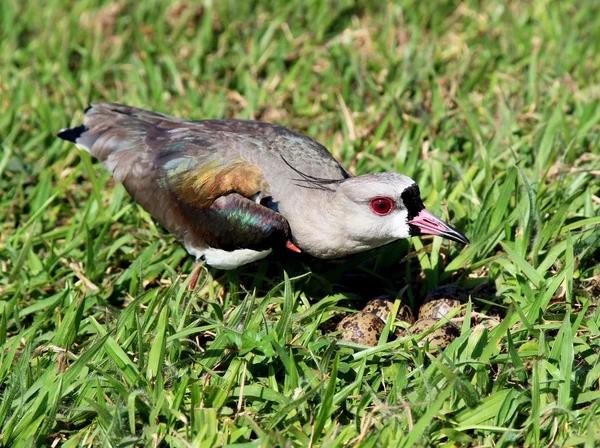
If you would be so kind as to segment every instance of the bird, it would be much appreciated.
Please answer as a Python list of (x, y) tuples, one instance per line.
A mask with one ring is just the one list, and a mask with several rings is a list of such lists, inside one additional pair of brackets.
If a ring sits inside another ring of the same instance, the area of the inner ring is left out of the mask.
[(84, 112), (83, 125), (60, 130), (57, 136), (76, 145), (101, 161), (117, 182), (122, 183), (132, 198), (183, 245), (189, 254), (211, 266), (228, 270), (263, 259), (274, 250), (285, 249), (323, 259), (338, 258), (379, 247), (400, 239), (423, 235), (436, 235), (463, 244), (470, 244), (465, 235), (428, 211), (423, 204), (418, 185), (410, 177), (394, 172), (373, 173), (355, 176), (341, 166), (324, 146), (310, 138), (280, 125), (257, 121), (233, 119), (208, 119), (191, 121), (120, 104), (100, 103), (89, 105)]

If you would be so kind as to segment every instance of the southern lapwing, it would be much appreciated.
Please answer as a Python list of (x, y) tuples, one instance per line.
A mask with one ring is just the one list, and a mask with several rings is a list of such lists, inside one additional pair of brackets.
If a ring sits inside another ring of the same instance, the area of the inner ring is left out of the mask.
[(437, 235), (465, 244), (469, 241), (464, 235), (426, 210), (420, 197), (419, 187), (411, 178), (397, 173), (379, 173), (353, 176), (340, 165), (322, 145), (305, 136), (278, 125), (255, 121), (235, 120), (210, 120), (190, 121), (119, 104), (96, 104), (86, 108), (83, 125), (58, 132), (59, 138), (72, 142), (103, 162), (115, 179), (123, 184), (134, 200), (146, 210), (194, 256), (217, 268), (230, 269), (264, 258), (274, 249), (280, 247), (326, 259), (340, 257), (378, 247), (400, 239), (426, 234)]

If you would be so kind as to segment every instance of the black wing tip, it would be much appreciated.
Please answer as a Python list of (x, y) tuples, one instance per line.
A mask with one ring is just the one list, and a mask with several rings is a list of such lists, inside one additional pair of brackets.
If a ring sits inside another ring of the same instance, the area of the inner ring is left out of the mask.
[(60, 131), (56, 136), (66, 141), (70, 141), (71, 142), (76, 143), (76, 141), (87, 129), (84, 124), (76, 127), (64, 129)]

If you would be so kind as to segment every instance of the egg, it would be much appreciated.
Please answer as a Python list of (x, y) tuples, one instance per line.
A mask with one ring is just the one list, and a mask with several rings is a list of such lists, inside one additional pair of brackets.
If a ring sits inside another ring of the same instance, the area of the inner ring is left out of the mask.
[[(369, 312), (376, 315), (385, 323), (387, 323), (387, 319), (393, 308), (394, 304), (394, 300), (387, 298), (387, 296), (383, 296), (370, 300), (363, 309), (364, 312)], [(405, 304), (401, 304), (396, 315), (396, 320), (407, 322), (411, 324), (415, 322), (414, 316), (410, 308)]]
[[(463, 303), (467, 300), (468, 296), (464, 289), (453, 285), (446, 285), (437, 288), (428, 294), (423, 304), (419, 309), (418, 315), (418, 319), (423, 319), (430, 318), (439, 319), (443, 318), (453, 310), (461, 307)], [(464, 312), (460, 312), (454, 315), (457, 316), (464, 315)]]
[(372, 313), (363, 311), (346, 316), (337, 326), (335, 330), (341, 331), (340, 338), (346, 341), (369, 346), (375, 346), (377, 345), (385, 324), (378, 316)]
[[(451, 312), (456, 309), (460, 309), (464, 303), (459, 300), (453, 299), (438, 299), (436, 300), (432, 300), (424, 304), (419, 308), (418, 319), (424, 319), (428, 318), (439, 319), (446, 317)], [(465, 315), (464, 310), (462, 310), (452, 316), (455, 317)]]
[[(421, 346), (425, 345), (427, 341), (431, 347), (444, 348), (450, 344), (460, 333), (458, 329), (454, 324), (447, 322), (440, 327), (429, 334), (418, 343)], [(425, 332), (435, 325), (439, 323), (440, 319), (428, 318), (423, 319), (419, 319), (415, 324), (410, 327), (409, 332), (416, 334), (421, 334)]]

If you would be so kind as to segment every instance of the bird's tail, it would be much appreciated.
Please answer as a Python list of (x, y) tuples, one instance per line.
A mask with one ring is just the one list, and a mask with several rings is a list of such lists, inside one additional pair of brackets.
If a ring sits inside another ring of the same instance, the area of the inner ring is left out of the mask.
[(112, 154), (116, 152), (133, 149), (143, 143), (147, 134), (154, 125), (163, 121), (173, 122), (179, 119), (136, 108), (118, 104), (101, 103), (91, 105), (85, 110), (83, 125), (61, 130), (57, 135), (61, 139), (75, 143), (79, 147), (85, 150), (98, 159), (104, 161)]

